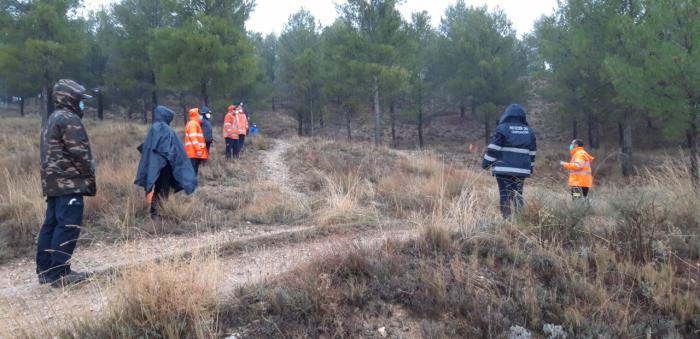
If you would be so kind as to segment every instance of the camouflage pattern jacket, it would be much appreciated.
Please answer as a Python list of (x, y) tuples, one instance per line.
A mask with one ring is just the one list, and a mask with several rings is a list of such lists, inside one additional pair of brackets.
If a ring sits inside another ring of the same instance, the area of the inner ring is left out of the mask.
[(81, 194), (91, 196), (96, 195), (96, 182), (94, 162), (87, 133), (81, 120), (81, 116), (67, 107), (63, 106), (54, 111), (49, 117), (41, 132), (41, 143), (40, 147), (41, 163), (41, 172), (43, 195), (47, 197), (52, 197), (73, 194)]

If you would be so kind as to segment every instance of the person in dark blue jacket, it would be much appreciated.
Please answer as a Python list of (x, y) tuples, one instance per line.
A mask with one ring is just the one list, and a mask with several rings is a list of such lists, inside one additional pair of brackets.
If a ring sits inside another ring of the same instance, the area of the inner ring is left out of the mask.
[(164, 106), (157, 106), (154, 112), (154, 122), (148, 133), (144, 142), (137, 149), (142, 153), (134, 184), (144, 188), (147, 195), (152, 192), (150, 214), (154, 219), (159, 216), (157, 210), (160, 201), (170, 195), (172, 189), (176, 192), (183, 190), (188, 194), (193, 193), (197, 186), (197, 177), (181, 140), (169, 125), (172, 121), (175, 115), (174, 111)]
[(210, 147), (213, 141), (213, 129), (210, 121), (211, 117), (211, 111), (205, 105), (199, 110), (203, 117), (201, 122), (202, 132), (204, 136), (206, 147), (209, 154), (211, 154)]
[(527, 123), (525, 110), (519, 104), (510, 104), (500, 118), (495, 133), (491, 138), (481, 167), (485, 169), (491, 169), (497, 180), (500, 196), (500, 209), (504, 218), (508, 218), (511, 214), (511, 202), (515, 205), (516, 211), (524, 205), (523, 194), (524, 180), (532, 175), (537, 148), (536, 139), (534, 132)]

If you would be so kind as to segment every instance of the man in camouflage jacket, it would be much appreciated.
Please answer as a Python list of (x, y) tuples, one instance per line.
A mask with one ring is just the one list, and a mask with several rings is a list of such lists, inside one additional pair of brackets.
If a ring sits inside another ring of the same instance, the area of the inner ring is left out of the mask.
[(57, 82), (54, 87), (53, 94), (56, 109), (51, 113), (42, 129), (40, 146), (42, 189), (47, 202), (46, 216), (38, 238), (36, 262), (40, 284), (49, 283), (55, 288), (85, 280), (89, 274), (71, 271), (70, 260), (80, 233), (84, 207), (83, 196), (95, 196), (96, 190), (95, 165), (86, 131), (81, 120), (83, 115), (84, 101), (91, 98), (86, 92), (84, 87), (73, 81), (64, 79)]

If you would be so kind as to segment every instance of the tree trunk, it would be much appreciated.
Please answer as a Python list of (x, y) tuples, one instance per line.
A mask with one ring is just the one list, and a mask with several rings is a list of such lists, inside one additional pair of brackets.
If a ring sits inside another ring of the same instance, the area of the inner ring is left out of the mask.
[(297, 114), (298, 124), (298, 136), (303, 136), (303, 114), (301, 110), (298, 110)]
[(310, 97), (309, 102), (309, 134), (312, 138), (314, 135), (314, 121), (313, 102), (313, 97)]
[(621, 124), (622, 134), (622, 155), (623, 153), (622, 166), (623, 176), (628, 177), (633, 174), (633, 165), (632, 150), (633, 146), (632, 133), (632, 126), (626, 113), (624, 119)]
[(351, 126), (351, 122), (350, 113), (347, 109), (345, 112), (346, 127), (347, 135), (347, 140), (348, 142), (352, 141)]
[(271, 107), (272, 111), (276, 111), (276, 99), (273, 95), (271, 102)]
[(181, 109), (182, 107), (183, 113), (183, 119), (184, 125), (186, 125), (188, 121), (188, 115), (187, 108), (184, 101), (184, 92), (180, 92), (179, 98)]
[(464, 118), (465, 116), (465, 105), (464, 100), (463, 98), (460, 102), (460, 118)]
[(624, 123), (622, 122), (618, 122), (618, 140), (619, 146), (621, 149), (624, 145)]
[(598, 144), (596, 129), (596, 125), (593, 117), (590, 113), (587, 118), (588, 139), (588, 143), (592, 149), (597, 149), (599, 145)]
[(151, 121), (154, 122), (155, 116), (155, 109), (158, 105), (158, 101), (156, 85), (156, 78), (155, 71), (151, 70), (151, 81), (152, 89), (151, 98), (152, 102), (151, 113)]
[(423, 125), (423, 112), (422, 105), (419, 105), (418, 118), (418, 127), (417, 125), (418, 133), (419, 145), (420, 149), (424, 149)]
[(577, 121), (578, 120), (574, 119), (572, 125), (572, 131), (573, 139), (577, 139), (579, 138), (578, 127)]
[(484, 135), (485, 145), (488, 145), (490, 141), (490, 132), (489, 121), (488, 117), (485, 117), (484, 120)]
[(25, 101), (24, 96), (21, 96), (20, 99), (20, 116), (23, 117), (25, 116)]
[(144, 97), (142, 110), (143, 108), (142, 115), (142, 122), (145, 126), (146, 125), (148, 124), (149, 106), (147, 101)]
[(103, 120), (104, 118), (104, 110), (103, 95), (103, 91), (100, 89), (98, 89), (96, 95), (97, 93), (97, 105), (98, 103), (97, 111), (99, 120)]
[(687, 145), (689, 149), (690, 157), (690, 163), (689, 167), (691, 178), (692, 184), (696, 191), (700, 192), (700, 177), (698, 171), (698, 163), (697, 140), (697, 133), (698, 135), (696, 119), (693, 116), (690, 126), (687, 131)]
[(205, 106), (209, 106), (209, 99), (208, 94), (206, 81), (203, 80), (201, 83), (201, 99), (203, 103)]
[(43, 126), (44, 126), (48, 118), (49, 112), (49, 107), (48, 102), (47, 98), (49, 95), (49, 90), (47, 85), (46, 85), (42, 87), (42, 97), (43, 103), (41, 111), (42, 125)]
[(382, 143), (382, 119), (380, 110), (379, 95), (379, 89), (378, 76), (374, 74), (373, 81), (373, 105), (375, 118), (374, 135), (375, 142), (375, 146), (380, 146)]
[(390, 104), (390, 111), (391, 127), (392, 143), (392, 147), (394, 148), (398, 147), (398, 144), (396, 134), (396, 126), (395, 108), (393, 100)]

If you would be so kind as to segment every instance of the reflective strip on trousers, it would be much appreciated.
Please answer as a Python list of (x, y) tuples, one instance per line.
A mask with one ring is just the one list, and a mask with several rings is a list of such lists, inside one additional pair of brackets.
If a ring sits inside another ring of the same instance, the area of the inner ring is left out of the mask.
[(488, 155), (487, 153), (485, 156), (484, 154), (484, 159), (491, 162), (495, 162), (497, 159)]
[(527, 169), (516, 168), (510, 167), (500, 167), (496, 166), (498, 167), (494, 167), (494, 171), (497, 172), (505, 172), (523, 174), (531, 174), (531, 170)]

